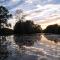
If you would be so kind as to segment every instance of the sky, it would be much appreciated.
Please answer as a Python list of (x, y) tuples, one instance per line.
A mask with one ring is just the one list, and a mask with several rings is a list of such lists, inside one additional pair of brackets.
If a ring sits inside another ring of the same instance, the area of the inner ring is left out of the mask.
[[(25, 10), (23, 11), (26, 12), (28, 14), (25, 18), (25, 19), (30, 20), (32, 20), (36, 23), (42, 26), (43, 29), (47, 27), (46, 26), (53, 24), (57, 24), (55, 23), (60, 24), (60, 0), (0, 0), (0, 5), (2, 5), (6, 7), (13, 15), (15, 13), (13, 12), (19, 9)], [(12, 18), (14, 19), (11, 19), (8, 21), (12, 23), (12, 25), (15, 24), (15, 20), (17, 19)]]

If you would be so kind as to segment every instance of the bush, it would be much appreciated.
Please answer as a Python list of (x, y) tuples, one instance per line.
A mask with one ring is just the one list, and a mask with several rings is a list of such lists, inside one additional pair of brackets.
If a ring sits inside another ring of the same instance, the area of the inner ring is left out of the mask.
[(51, 33), (56, 34), (60, 34), (60, 26), (56, 24), (52, 25), (47, 26), (47, 27), (44, 31), (44, 33)]
[(0, 35), (8, 35), (13, 34), (13, 30), (11, 29), (6, 28), (2, 28), (1, 30), (0, 28)]

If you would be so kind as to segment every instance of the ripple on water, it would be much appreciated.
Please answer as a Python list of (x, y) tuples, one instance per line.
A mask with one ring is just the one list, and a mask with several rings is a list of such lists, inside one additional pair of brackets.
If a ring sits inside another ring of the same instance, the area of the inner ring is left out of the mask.
[[(44, 43), (44, 42), (39, 40), (34, 42), (34, 45), (32, 46), (22, 46), (24, 47), (22, 51), (21, 47), (20, 49), (19, 46), (18, 47), (14, 41), (13, 37), (9, 36), (8, 40), (7, 38), (8, 44), (8, 51), (9, 49), (12, 53), (13, 54), (9, 56), (8, 60), (21, 60), (19, 59), (24, 60), (60, 60), (60, 45), (59, 45), (52, 44), (54, 45), (50, 44), (52, 45), (48, 44), (45, 40), (46, 43)], [(30, 39), (28, 37), (30, 36), (26, 36), (26, 40), (27, 38)], [(41, 36), (42, 40), (45, 38), (47, 40), (44, 36), (44, 38), (42, 37)], [(31, 36), (31, 38), (32, 38), (32, 37)], [(10, 42), (10, 43), (9, 44), (9, 42)], [(51, 42), (50, 41), (50, 43), (51, 43)]]

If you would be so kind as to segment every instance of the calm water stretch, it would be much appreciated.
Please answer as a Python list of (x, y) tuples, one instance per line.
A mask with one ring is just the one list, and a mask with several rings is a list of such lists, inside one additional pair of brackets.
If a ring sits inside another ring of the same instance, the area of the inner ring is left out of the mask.
[(3, 59), (8, 60), (60, 60), (60, 35), (55, 35), (49, 34), (51, 35), (47, 34), (49, 35), (45, 34), (47, 35), (41, 34), (34, 34), (27, 36), (28, 35), (18, 36), (0, 36), (0, 40), (2, 45), (8, 48), (4, 49), (7, 50), (9, 52), (7, 57)]

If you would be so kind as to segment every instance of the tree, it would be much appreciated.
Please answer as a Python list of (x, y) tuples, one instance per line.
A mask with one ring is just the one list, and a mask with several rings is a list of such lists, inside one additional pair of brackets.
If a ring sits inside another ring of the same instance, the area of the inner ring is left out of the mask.
[(17, 12), (15, 13), (16, 17), (15, 17), (17, 21), (25, 21), (25, 17), (29, 15), (22, 10), (23, 9), (19, 9), (15, 11)]
[(37, 33), (41, 33), (42, 30), (40, 25), (38, 25), (34, 24), (34, 22), (30, 20), (25, 20), (27, 21), (19, 21), (15, 24), (14, 29), (14, 33), (17, 34), (30, 34)]
[(0, 6), (0, 29), (3, 28), (5, 27), (3, 26), (7, 26), (7, 19), (11, 17), (13, 15), (9, 13), (8, 9), (3, 6)]
[(22, 22), (23, 18), (22, 20), (23, 14), (23, 10), (20, 9), (15, 11), (17, 12), (14, 14), (16, 14), (16, 18), (17, 20), (21, 20)]
[(40, 33), (42, 32), (42, 29), (40, 25), (36, 24), (35, 26), (34, 24), (34, 28), (35, 32)]
[(56, 34), (60, 34), (60, 26), (56, 24), (52, 25), (47, 26), (47, 27), (44, 31), (44, 33), (51, 33)]

